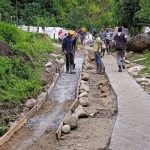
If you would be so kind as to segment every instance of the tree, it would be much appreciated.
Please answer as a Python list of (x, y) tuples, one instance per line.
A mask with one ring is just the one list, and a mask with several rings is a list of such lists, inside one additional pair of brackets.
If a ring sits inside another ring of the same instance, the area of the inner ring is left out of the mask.
[(150, 27), (150, 1), (148, 0), (140, 0), (140, 4), (141, 8), (137, 13), (136, 16), (136, 20), (138, 17), (139, 23), (139, 25), (143, 26), (144, 25), (149, 25)]
[(0, 22), (1, 20), (5, 20), (10, 21), (11, 20), (11, 16), (13, 13), (11, 3), (9, 0), (0, 0), (0, 18), (1, 16), (0, 20), (1, 18)]
[(118, 19), (117, 20), (117, 24), (120, 25), (121, 25), (130, 29), (133, 26), (134, 22), (133, 22), (135, 14), (140, 10), (140, 0), (119, 0), (116, 4), (116, 11), (115, 9), (116, 13), (115, 14)]

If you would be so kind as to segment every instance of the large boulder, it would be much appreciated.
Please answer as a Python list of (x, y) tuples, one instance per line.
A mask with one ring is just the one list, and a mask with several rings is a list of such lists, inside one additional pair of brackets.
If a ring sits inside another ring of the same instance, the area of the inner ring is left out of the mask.
[(130, 39), (129, 40), (127, 46), (127, 50), (134, 51), (135, 52), (139, 52), (139, 53), (144, 51), (146, 49), (150, 49), (150, 33), (141, 33), (143, 34), (139, 34), (135, 36)]

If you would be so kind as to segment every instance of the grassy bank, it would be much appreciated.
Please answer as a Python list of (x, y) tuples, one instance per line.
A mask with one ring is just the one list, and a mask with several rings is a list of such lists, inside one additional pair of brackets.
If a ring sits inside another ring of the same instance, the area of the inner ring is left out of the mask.
[(40, 79), (41, 78), (41, 74), (43, 67), (42, 62), (48, 58), (48, 54), (52, 51), (52, 47), (51, 42), (45, 35), (25, 32), (11, 25), (4, 23), (0, 23), (0, 41), (3, 41), (7, 43), (11, 46), (12, 50), (11, 49), (12, 55), (10, 56), (0, 56), (0, 103), (7, 102), (18, 103), (22, 102), (26, 99), (36, 95), (41, 89), (42, 85), (42, 83)]

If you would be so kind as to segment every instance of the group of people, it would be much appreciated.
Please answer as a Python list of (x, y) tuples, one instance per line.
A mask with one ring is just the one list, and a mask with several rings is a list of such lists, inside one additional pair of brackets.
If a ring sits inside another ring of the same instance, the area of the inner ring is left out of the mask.
[[(126, 48), (127, 38), (127, 32), (126, 34), (122, 27), (119, 27), (114, 30), (112, 29), (105, 29), (107, 30), (101, 29), (100, 33), (96, 32), (93, 34), (94, 40), (94, 44), (93, 48), (95, 59), (96, 64), (97, 68), (97, 73), (101, 73), (105, 72), (105, 68), (103, 62), (101, 58), (102, 57), (105, 55), (105, 51), (107, 51), (107, 54), (110, 54), (110, 51), (112, 43), (114, 43), (116, 52), (117, 52), (117, 57), (116, 57), (119, 70), (117, 71), (122, 72), (122, 69), (125, 69), (124, 60)], [(80, 38), (81, 45), (83, 45), (83, 42), (86, 35), (86, 32), (82, 30), (79, 30), (75, 32), (73, 31), (69, 31), (66, 35), (62, 41), (62, 49), (65, 55), (66, 59), (66, 73), (68, 73), (72, 74), (77, 73), (73, 70), (75, 69), (74, 57), (75, 59), (75, 51), (77, 48), (77, 39)]]
[(127, 33), (125, 33), (126, 30), (123, 31), (123, 27), (117, 27), (114, 31), (112, 30), (108, 30), (107, 28), (106, 32), (103, 28), (100, 33), (95, 34), (95, 35), (94, 50), (95, 60), (97, 67), (97, 73), (100, 73), (105, 71), (105, 68), (101, 58), (101, 53), (103, 57), (105, 53), (105, 49), (106, 50), (108, 55), (110, 53), (111, 43), (111, 42), (114, 43), (116, 52), (117, 52), (117, 56), (116, 56), (118, 67), (119, 68), (118, 72), (122, 72), (122, 69), (125, 69), (124, 60), (126, 49), (127, 37)]

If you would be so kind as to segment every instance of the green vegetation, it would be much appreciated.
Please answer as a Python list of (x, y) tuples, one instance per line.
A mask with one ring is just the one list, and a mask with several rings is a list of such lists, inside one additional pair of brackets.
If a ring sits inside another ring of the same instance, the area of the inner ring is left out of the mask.
[(1, 136), (7, 131), (7, 127), (5, 126), (0, 124), (0, 136)]
[[(20, 24), (39, 26), (59, 26), (69, 28), (75, 28), (84, 26), (88, 28), (88, 29), (104, 27), (113, 26), (114, 24), (114, 20), (112, 16), (113, 12), (114, 2), (113, 0), (45, 0), (47, 1), (39, 0), (21, 0), (17, 1), (13, 0), (7, 0), (7, 2), (3, 1), (3, 5), (0, 5), (0, 12), (2, 15), (2, 20), (8, 21), (13, 23)], [(13, 11), (8, 11), (8, 10), (12, 10)]]
[(0, 8), (1, 20), (17, 24), (21, 24), (39, 26), (57, 26), (69, 28), (86, 27), (89, 29), (97, 28), (98, 30), (102, 27), (113, 27), (117, 25), (121, 25), (129, 28), (133, 35), (140, 32), (143, 26), (150, 25), (150, 5), (149, 0), (45, 0), (47, 1), (39, 0), (1, 0), (0, 4)]
[(44, 35), (32, 33), (28, 33), (20, 30), (13, 26), (5, 23), (0, 23), (0, 31), (1, 39), (11, 45), (13, 54), (12, 55), (7, 57), (1, 56), (0, 57), (0, 102), (9, 101), (16, 103), (23, 101), (25, 99), (35, 95), (40, 91), (42, 84), (40, 80), (42, 68), (42, 61), (48, 58), (48, 54), (51, 52), (52, 48), (50, 40)]

